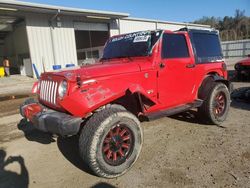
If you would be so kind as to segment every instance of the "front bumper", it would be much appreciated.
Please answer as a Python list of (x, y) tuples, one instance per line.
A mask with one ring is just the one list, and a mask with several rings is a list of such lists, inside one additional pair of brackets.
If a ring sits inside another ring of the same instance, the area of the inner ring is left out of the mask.
[(20, 108), (20, 114), (27, 119), (32, 122), (33, 126), (42, 131), (60, 135), (62, 136), (71, 135), (75, 135), (79, 132), (82, 121), (83, 121), (82, 118), (74, 117), (68, 114), (52, 110), (47, 108), (36, 102), (29, 103), (25, 102), (24, 103)]

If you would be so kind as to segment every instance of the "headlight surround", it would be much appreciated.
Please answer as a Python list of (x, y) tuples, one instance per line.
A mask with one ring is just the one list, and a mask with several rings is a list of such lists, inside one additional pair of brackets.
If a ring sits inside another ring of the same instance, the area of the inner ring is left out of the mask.
[(67, 81), (63, 80), (60, 84), (58, 90), (58, 94), (60, 99), (61, 99), (66, 95), (68, 87), (68, 85)]

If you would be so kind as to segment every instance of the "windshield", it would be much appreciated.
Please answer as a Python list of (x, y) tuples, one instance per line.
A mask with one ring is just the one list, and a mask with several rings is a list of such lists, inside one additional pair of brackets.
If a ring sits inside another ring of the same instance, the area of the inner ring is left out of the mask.
[(158, 40), (161, 34), (161, 31), (152, 31), (154, 32), (148, 31), (143, 31), (141, 32), (137, 32), (118, 36), (110, 38), (107, 42), (105, 47), (102, 59), (120, 58), (125, 57), (133, 57), (148, 56), (151, 50), (154, 45)]

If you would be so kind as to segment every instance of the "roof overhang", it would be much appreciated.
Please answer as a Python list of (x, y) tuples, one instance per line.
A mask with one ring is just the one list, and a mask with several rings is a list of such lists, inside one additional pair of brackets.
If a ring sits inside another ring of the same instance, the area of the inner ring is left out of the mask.
[(104, 11), (95, 10), (83, 9), (56, 6), (34, 3), (20, 1), (8, 0), (0, 0), (0, 10), (4, 11), (15, 12), (24, 12), (43, 13), (52, 14), (56, 13), (60, 13), (61, 15), (80, 16), (87, 16), (99, 19), (105, 18), (116, 19), (128, 17), (130, 15), (127, 13), (114, 12)]

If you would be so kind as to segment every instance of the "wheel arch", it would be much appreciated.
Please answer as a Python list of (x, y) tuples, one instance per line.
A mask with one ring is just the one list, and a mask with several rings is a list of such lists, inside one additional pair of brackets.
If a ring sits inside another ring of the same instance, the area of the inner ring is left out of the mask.
[(216, 83), (220, 82), (226, 85), (230, 93), (233, 89), (231, 82), (220, 75), (216, 72), (209, 72), (203, 79), (198, 90), (198, 94), (197, 94), (199, 99), (204, 99), (207, 92), (213, 87), (214, 83)]
[(228, 88), (229, 90), (230, 88), (230, 81), (228, 80), (216, 73), (213, 73), (208, 75), (213, 77), (211, 78), (213, 78), (215, 82), (221, 82), (225, 84)]
[(146, 96), (142, 93), (138, 91), (134, 92), (132, 92), (129, 90), (127, 90), (125, 94), (121, 97), (111, 102), (113, 104), (117, 104), (123, 106), (127, 110), (137, 116), (143, 114), (146, 109), (156, 104), (155, 103), (155, 102), (151, 100), (148, 96)]

